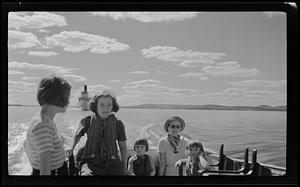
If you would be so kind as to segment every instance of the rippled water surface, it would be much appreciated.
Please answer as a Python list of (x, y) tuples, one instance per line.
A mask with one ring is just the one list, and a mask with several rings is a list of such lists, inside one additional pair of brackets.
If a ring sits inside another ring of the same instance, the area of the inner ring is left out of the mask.
[[(204, 147), (218, 152), (220, 145), (225, 144), (224, 149), (225, 153), (236, 158), (242, 158), (245, 147), (250, 147), (250, 154), (254, 148), (258, 150), (258, 161), (263, 163), (286, 167), (286, 112), (268, 111), (236, 111), (214, 110), (180, 110), (158, 109), (133, 109), (121, 108), (116, 115), (125, 125), (128, 149), (132, 149), (135, 139), (143, 137), (147, 138), (151, 147), (156, 147), (158, 141), (162, 136), (166, 135), (163, 129), (164, 122), (171, 116), (180, 116), (186, 121), (186, 127), (183, 132), (185, 136), (202, 141)], [(29, 120), (39, 112), (40, 107), (25, 107), (9, 106), (8, 115), (8, 163), (10, 175), (27, 175), (31, 172), (31, 168), (26, 157), (22, 146), (25, 138)], [(65, 148), (71, 147), (72, 138), (77, 128), (80, 119), (90, 114), (90, 112), (83, 112), (76, 108), (69, 108), (66, 113), (56, 115), (55, 121), (65, 140)], [(84, 140), (82, 137), (81, 145)]]

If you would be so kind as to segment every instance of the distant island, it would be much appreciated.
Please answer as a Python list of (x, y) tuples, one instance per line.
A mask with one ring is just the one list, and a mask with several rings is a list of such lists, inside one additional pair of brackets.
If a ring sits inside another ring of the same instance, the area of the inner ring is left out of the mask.
[[(120, 106), (120, 108), (126, 108), (145, 109), (175, 109), (194, 110), (229, 110), (248, 111), (286, 111), (287, 106), (275, 106), (273, 107), (268, 105), (250, 106), (233, 106), (215, 105), (211, 104), (207, 105), (183, 105), (165, 104), (139, 104), (141, 105), (127, 106)], [(33, 105), (13, 104), (8, 104), (8, 106), (40, 106), (38, 105)], [(68, 107), (75, 108), (79, 108), (76, 106), (70, 106)]]
[[(35, 107), (39, 107), (39, 105), (35, 105), (21, 104), (8, 104), (8, 106), (23, 106), (27, 107), (25, 106)], [(78, 106), (67, 106), (73, 108), (78, 108)]]
[(123, 108), (129, 108), (150, 109), (148, 108), (155, 109), (177, 109), (196, 110), (227, 110), (252, 111), (286, 111), (286, 106), (277, 106), (273, 107), (268, 105), (250, 106), (231, 106), (215, 105), (211, 104), (207, 105), (182, 105), (164, 104), (140, 104), (142, 105), (127, 106), (123, 106)]
[(8, 104), (8, 106), (31, 106), (36, 107), (40, 105), (31, 105), (17, 104)]

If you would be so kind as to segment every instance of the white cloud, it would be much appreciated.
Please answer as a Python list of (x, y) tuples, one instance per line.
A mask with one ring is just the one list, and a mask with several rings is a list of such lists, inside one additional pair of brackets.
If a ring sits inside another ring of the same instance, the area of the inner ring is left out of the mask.
[(121, 103), (126, 103), (130, 105), (136, 104), (147, 103), (160, 103), (158, 104), (164, 103), (170, 101), (175, 98), (184, 98), (184, 95), (179, 93), (166, 92), (157, 92), (141, 91), (137, 91), (127, 90), (125, 94), (118, 96), (118, 101)]
[(121, 95), (118, 97), (119, 99), (123, 98), (134, 99), (138, 99), (147, 97), (148, 93), (144, 91), (131, 90), (127, 90), (126, 93), (127, 94)]
[[(274, 91), (264, 90), (250, 90), (247, 88), (228, 88), (217, 92), (205, 93), (201, 93), (197, 90), (189, 89), (177, 89), (161, 85), (162, 84), (155, 84), (154, 81), (144, 82), (137, 81), (133, 83), (129, 83), (123, 87), (125, 94), (120, 95), (118, 98), (121, 104), (130, 105), (146, 103), (159, 104), (164, 103), (177, 104), (212, 104), (235, 105), (250, 105), (256, 105), (267, 104), (275, 106), (278, 105), (285, 105), (286, 101), (286, 94)], [(174, 103), (174, 99), (176, 102)]]
[(121, 87), (127, 91), (141, 91), (149, 94), (152, 95), (154, 94), (157, 95), (165, 94), (170, 95), (184, 96), (188, 94), (197, 94), (198, 92), (197, 90), (193, 89), (181, 89), (164, 86), (162, 82), (157, 80), (147, 79), (148, 80), (136, 81), (127, 84), (127, 86), (125, 86)]
[(264, 103), (265, 100), (282, 101), (286, 100), (286, 94), (280, 92), (265, 90), (250, 90), (247, 88), (230, 88), (214, 93), (210, 93), (199, 95), (201, 97), (220, 97), (226, 99), (226, 98), (239, 99), (258, 99), (262, 102), (260, 103)]
[[(139, 86), (137, 87), (133, 85), (131, 86), (124, 86), (123, 89), (125, 90), (125, 94), (123, 94), (118, 97), (118, 101), (123, 104), (126, 105), (130, 105), (146, 103), (155, 104), (169, 103), (177, 104), (181, 103), (182, 104), (187, 104), (187, 100), (192, 98), (200, 93), (196, 90), (192, 89), (183, 89), (173, 88), (165, 86), (163, 86), (159, 84), (139, 84)], [(175, 103), (174, 102), (175, 99)]]
[[(253, 68), (249, 69), (245, 68), (240, 68), (240, 64), (239, 64), (236, 62), (226, 62), (222, 63), (217, 63), (216, 65), (212, 66), (206, 66), (202, 68), (202, 72), (196, 73), (187, 73), (180, 75), (181, 77), (188, 78), (198, 78), (202, 80), (206, 80), (208, 79), (207, 75), (214, 76), (218, 76), (237, 77), (242, 77), (253, 76), (257, 76), (259, 72), (257, 69)], [(238, 83), (232, 83), (235, 84), (240, 84)]]
[(159, 85), (163, 84), (161, 81), (149, 79), (145, 79), (147, 80), (136, 81), (128, 83), (128, 85), (135, 87), (139, 87), (141, 85), (149, 85), (153, 84), (158, 85), (159, 83)]
[(132, 19), (147, 23), (152, 22), (169, 22), (182, 21), (188, 19), (190, 19), (196, 17), (198, 13), (196, 12), (92, 12), (91, 14), (95, 16), (101, 16), (106, 17), (104, 16), (110, 17), (116, 20), (119, 20)]
[(50, 33), (50, 31), (45, 29), (39, 29), (38, 32), (45, 33)]
[(216, 61), (226, 55), (225, 53), (221, 53), (199, 52), (195, 52), (191, 50), (184, 51), (179, 49), (175, 47), (161, 46), (155, 46), (150, 48), (141, 50), (142, 54), (145, 58), (155, 58), (163, 61), (167, 61), (179, 63), (178, 66), (185, 67), (201, 67), (207, 65), (215, 64)]
[(236, 62), (226, 62), (222, 63), (217, 63), (216, 66), (207, 66), (202, 68), (202, 69), (206, 74), (215, 76), (219, 76), (238, 77), (242, 77), (253, 76), (257, 76), (259, 72), (258, 70), (254, 68), (248, 69), (244, 68), (240, 68), (240, 64), (239, 64)]
[(111, 82), (120, 83), (122, 81), (118, 80), (111, 80)]
[(167, 72), (161, 71), (155, 71), (155, 73), (160, 74), (167, 74)]
[(63, 66), (58, 66), (42, 64), (32, 64), (24, 62), (18, 62), (12, 61), (14, 62), (9, 62), (8, 65), (9, 68), (20, 68), (27, 69), (40, 70), (44, 70), (51, 71), (55, 73), (67, 74), (71, 73), (75, 70), (77, 70), (77, 68), (67, 68)]
[(87, 78), (79, 75), (71, 74), (61, 74), (63, 75), (59, 75), (66, 80), (71, 84), (72, 88), (73, 95), (79, 96), (79, 95), (83, 89), (83, 85), (86, 85), (88, 80)]
[(8, 30), (8, 48), (11, 49), (28, 48), (35, 47), (41, 45), (41, 43), (35, 35), (31, 33), (27, 33), (19, 31), (12, 30)]
[(13, 28), (18, 30), (23, 29), (40, 29), (55, 26), (61, 27), (67, 25), (65, 18), (63, 16), (52, 13), (46, 12), (10, 12), (8, 16), (8, 28)]
[(78, 68), (69, 68), (62, 66), (58, 66), (42, 64), (33, 64), (22, 62), (9, 62), (8, 65), (9, 68), (17, 68), (31, 70), (35, 70), (36, 76), (26, 77), (21, 78), (24, 80), (31, 80), (35, 81), (40, 80), (45, 76), (52, 75), (56, 75), (62, 77), (68, 81), (71, 85), (73, 90), (80, 89), (81, 89), (84, 84), (86, 84), (87, 78), (79, 75), (71, 74)]
[(116, 39), (112, 39), (107, 37), (91, 34), (89, 34), (77, 31), (64, 31), (60, 33), (49, 37), (44, 38), (49, 46), (56, 46), (63, 47), (65, 51), (69, 51), (74, 53), (76, 52), (80, 52), (85, 50), (89, 50), (92, 53), (104, 53), (102, 54), (118, 51), (123, 51), (128, 49), (131, 48), (127, 45), (116, 41)]
[(274, 96), (279, 94), (279, 92), (266, 90), (249, 90), (245, 92), (245, 96), (248, 97), (264, 97), (262, 98), (270, 97), (274, 97)]
[(41, 77), (27, 76), (26, 77), (22, 77), (23, 80), (40, 80), (43, 78)]
[(114, 94), (115, 95), (117, 94), (113, 91), (112, 87), (105, 85), (88, 85), (88, 88), (87, 89), (90, 95), (90, 96), (94, 96), (96, 94), (100, 93), (104, 90), (108, 90)]
[(36, 83), (32, 83), (23, 81), (8, 81), (8, 92), (11, 93), (21, 92), (22, 93), (33, 92), (37, 91), (37, 85)]
[(203, 72), (195, 73), (189, 73), (181, 75), (186, 78), (191, 77), (196, 77), (206, 81), (209, 77), (204, 77), (204, 75), (236, 77), (257, 76), (259, 72), (256, 68), (248, 69), (239, 67), (241, 66), (236, 62), (230, 62), (216, 63), (216, 61), (220, 59), (227, 54), (223, 53), (198, 52), (196, 52), (189, 50), (185, 51), (177, 49), (176, 47), (160, 46), (156, 46), (148, 49), (141, 49), (142, 55), (146, 58), (155, 58), (164, 61), (175, 62), (178, 66), (185, 67), (201, 67)]
[(135, 74), (148, 74), (150, 72), (146, 71), (133, 71), (128, 73)]
[(208, 77), (201, 77), (198, 79), (203, 80), (208, 80)]
[(222, 91), (228, 93), (233, 92), (239, 92), (244, 91), (249, 89), (246, 88), (228, 88)]
[(44, 42), (46, 41), (42, 41), (42, 43), (40, 47), (42, 49), (51, 49), (53, 47), (49, 46), (46, 46), (48, 45)]
[(243, 93), (242, 92), (242, 97), (248, 98), (251, 99), (261, 99), (262, 101), (266, 100), (281, 101), (286, 101), (287, 97), (286, 98), (286, 94), (280, 92), (265, 90), (248, 90)]
[(271, 18), (271, 17), (280, 16), (286, 15), (285, 12), (262, 12), (265, 14)]
[(82, 76), (71, 74), (63, 74), (65, 75), (61, 75), (66, 79), (70, 79), (74, 81), (81, 82), (87, 81), (87, 78)]
[(55, 56), (59, 54), (60, 53), (49, 51), (30, 51), (29, 50), (28, 55), (34, 56), (47, 57)]
[(214, 64), (215, 62), (215, 61), (211, 59), (207, 59), (205, 60), (198, 61), (196, 60), (185, 60), (178, 64), (178, 66), (183, 67), (199, 67), (211, 64)]
[(180, 77), (189, 78), (197, 78), (201, 80), (206, 80), (209, 78), (205, 76), (207, 75), (203, 73), (186, 73), (179, 76), (182, 76)]
[(248, 87), (255, 87), (253, 86), (260, 87), (277, 87), (286, 86), (286, 80), (277, 81), (261, 80), (244, 80), (246, 81), (229, 82), (227, 83), (229, 84), (237, 86)]
[(8, 70), (8, 75), (23, 75), (24, 73), (24, 72), (12, 70)]

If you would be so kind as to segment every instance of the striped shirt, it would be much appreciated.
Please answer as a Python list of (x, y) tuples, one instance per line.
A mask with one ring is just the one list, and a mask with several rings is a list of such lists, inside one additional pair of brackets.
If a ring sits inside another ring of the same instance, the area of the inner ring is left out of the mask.
[(51, 156), (51, 170), (57, 169), (61, 167), (65, 160), (65, 156), (64, 143), (62, 138), (59, 133), (55, 124), (52, 119), (43, 114), (39, 116), (34, 117), (29, 126), (24, 146), (27, 157), (29, 159), (31, 166), (35, 169), (40, 170), (40, 154), (50, 150)]

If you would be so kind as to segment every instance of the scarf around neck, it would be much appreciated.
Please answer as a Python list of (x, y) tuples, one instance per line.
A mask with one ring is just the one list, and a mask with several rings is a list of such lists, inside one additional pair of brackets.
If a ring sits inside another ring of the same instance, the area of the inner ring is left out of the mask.
[(175, 136), (168, 134), (167, 140), (168, 140), (173, 149), (174, 154), (175, 153), (178, 153), (178, 150), (177, 150), (180, 140), (180, 135)]

